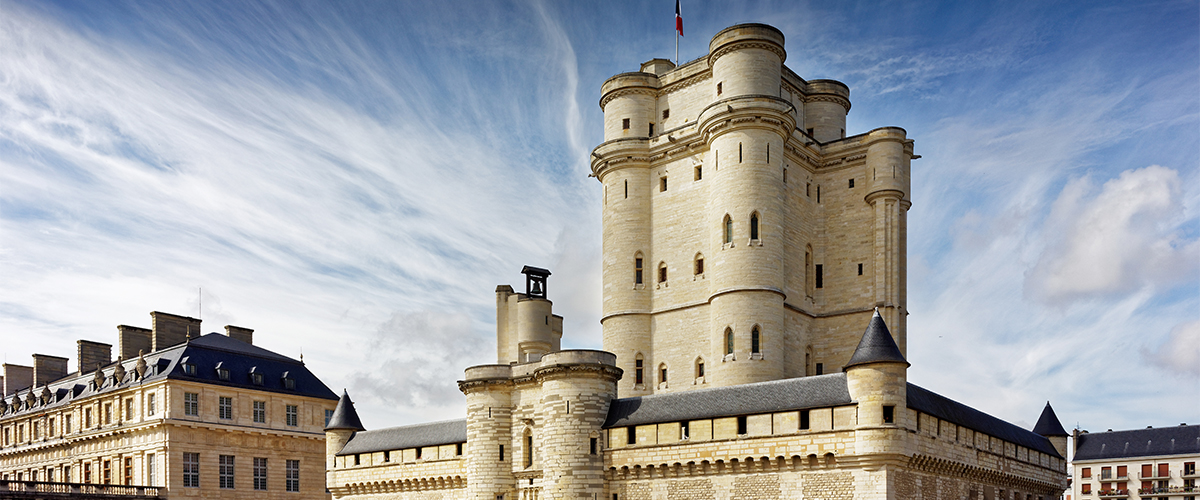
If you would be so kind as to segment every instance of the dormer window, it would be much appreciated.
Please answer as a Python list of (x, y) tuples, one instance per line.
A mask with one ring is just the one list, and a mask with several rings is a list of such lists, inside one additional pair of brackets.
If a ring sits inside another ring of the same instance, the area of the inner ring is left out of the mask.
[(223, 366), (223, 362), (219, 362), (216, 367), (216, 370), (218, 378), (223, 381), (230, 381), (230, 370)]
[(250, 379), (252, 384), (258, 386), (262, 386), (264, 383), (264, 377), (262, 373), (257, 371), (256, 367), (250, 369)]
[(194, 363), (190, 363), (188, 358), (186, 357), (180, 360), (180, 364), (182, 367), (184, 374), (190, 376), (196, 376), (197, 372), (196, 366)]
[(295, 380), (290, 376), (289, 372), (284, 372), (281, 378), (283, 385), (286, 390), (295, 390)]

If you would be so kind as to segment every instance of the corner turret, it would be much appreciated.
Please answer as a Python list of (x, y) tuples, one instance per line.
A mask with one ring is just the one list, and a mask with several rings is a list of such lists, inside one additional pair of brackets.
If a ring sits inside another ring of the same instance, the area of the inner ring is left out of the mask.
[(904, 452), (906, 429), (915, 428), (915, 423), (908, 421), (906, 372), (909, 364), (902, 355), (877, 308), (870, 322), (849, 362), (843, 369), (846, 375), (847, 387), (851, 397), (858, 404), (857, 419), (856, 448), (868, 461), (884, 462), (899, 458)]
[(1036, 424), (1033, 429), (1033, 433), (1046, 437), (1058, 452), (1063, 459), (1067, 458), (1066, 446), (1069, 435), (1062, 426), (1059, 419), (1048, 401), (1045, 406)]
[(333, 462), (337, 453), (347, 444), (355, 432), (365, 430), (349, 396), (345, 389), (328, 424), (324, 430), (326, 434), (326, 444), (327, 470), (331, 470), (335, 467)]
[(562, 333), (562, 317), (552, 314), (552, 302), (547, 299), (547, 278), (551, 274), (549, 270), (525, 265), (521, 272), (526, 275), (526, 293), (515, 293), (511, 286), (503, 285), (497, 287), (497, 363), (504, 364), (535, 362), (547, 353), (560, 350)]

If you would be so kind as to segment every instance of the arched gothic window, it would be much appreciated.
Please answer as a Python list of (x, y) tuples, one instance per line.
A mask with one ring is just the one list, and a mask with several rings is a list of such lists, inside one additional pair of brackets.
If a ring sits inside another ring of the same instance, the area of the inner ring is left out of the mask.
[(759, 327), (755, 326), (752, 330), (751, 341), (751, 354), (761, 354), (760, 348), (761, 336)]
[(667, 281), (667, 266), (664, 261), (659, 263), (658, 272), (659, 273), (658, 280), (661, 284), (662, 283)]
[(634, 264), (635, 270), (635, 284), (643, 284), (643, 256), (639, 251), (635, 256), (635, 260)]
[(727, 327), (725, 330), (725, 341), (726, 347), (725, 352), (728, 356), (728, 354), (733, 354), (734, 350), (734, 335), (732, 329)]
[(759, 240), (759, 216), (756, 212), (750, 215), (750, 240)]
[(732, 218), (728, 215), (726, 215), (724, 221), (724, 243), (728, 244), (733, 242), (733, 223)]
[(659, 367), (659, 376), (660, 374), (659, 383), (666, 383), (668, 380), (667, 376), (668, 374), (667, 370), (667, 366), (663, 362)]
[(697, 358), (696, 363), (696, 370), (695, 378), (701, 378), (705, 376), (705, 369), (704, 362), (703, 358)]
[(644, 383), (644, 374), (643, 370), (644, 360), (643, 356), (640, 353), (635, 356), (635, 384), (640, 385)]

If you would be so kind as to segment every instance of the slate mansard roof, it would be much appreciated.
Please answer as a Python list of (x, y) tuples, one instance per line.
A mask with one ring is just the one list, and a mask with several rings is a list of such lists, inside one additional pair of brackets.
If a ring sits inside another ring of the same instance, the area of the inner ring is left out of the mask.
[[(218, 333), (211, 333), (183, 343), (144, 355), (147, 368), (144, 378), (138, 380), (136, 369), (138, 358), (119, 361), (126, 373), (120, 383), (114, 383), (115, 362), (103, 367), (104, 383), (96, 388), (92, 386), (96, 370), (80, 375), (74, 374), (41, 386), (18, 391), (17, 396), (23, 403), (31, 391), (39, 400), (33, 407), (26, 407), (22, 404), (14, 407), (12, 398), (5, 398), (10, 407), (0, 418), (37, 413), (66, 405), (75, 400), (168, 379), (200, 382), (207, 384), (243, 388), (331, 400), (338, 400), (337, 396), (299, 361)], [(251, 372), (263, 374), (263, 385), (253, 385)], [(229, 371), (229, 380), (220, 380), (217, 371), (217, 365)], [(184, 374), (183, 364), (195, 365), (195, 375)], [(47, 401), (40, 401), (45, 386), (52, 397)], [(286, 389), (284, 378), (294, 381), (294, 389)]]
[(1081, 433), (1076, 437), (1074, 461), (1115, 459), (1124, 458), (1179, 455), (1200, 455), (1200, 425), (1182, 425), (1173, 427), (1151, 428), (1134, 430), (1091, 433)]

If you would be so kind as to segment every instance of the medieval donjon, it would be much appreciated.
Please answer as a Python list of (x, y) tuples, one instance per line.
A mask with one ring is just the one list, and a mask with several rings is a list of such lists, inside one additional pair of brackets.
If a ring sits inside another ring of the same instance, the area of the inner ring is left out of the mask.
[(679, 66), (658, 58), (604, 82), (600, 104), (605, 115), (605, 141), (592, 152), (592, 174), (603, 184), (603, 351), (561, 350), (562, 318), (553, 315), (547, 292), (548, 270), (526, 267), (526, 293), (497, 287), (497, 364), (468, 367), (459, 386), (467, 398), (466, 419), (365, 431), (345, 393), (327, 429), (327, 485), (335, 498), (606, 499), (614, 500), (731, 498), (1027, 500), (1057, 498), (1067, 485), (1064, 455), (1067, 437), (1049, 405), (1031, 432), (907, 382), (905, 244), (912, 143), (901, 128), (888, 127), (846, 137), (849, 88), (835, 80), (804, 80), (785, 67), (784, 34), (770, 26), (747, 23), (716, 33), (706, 56)]

